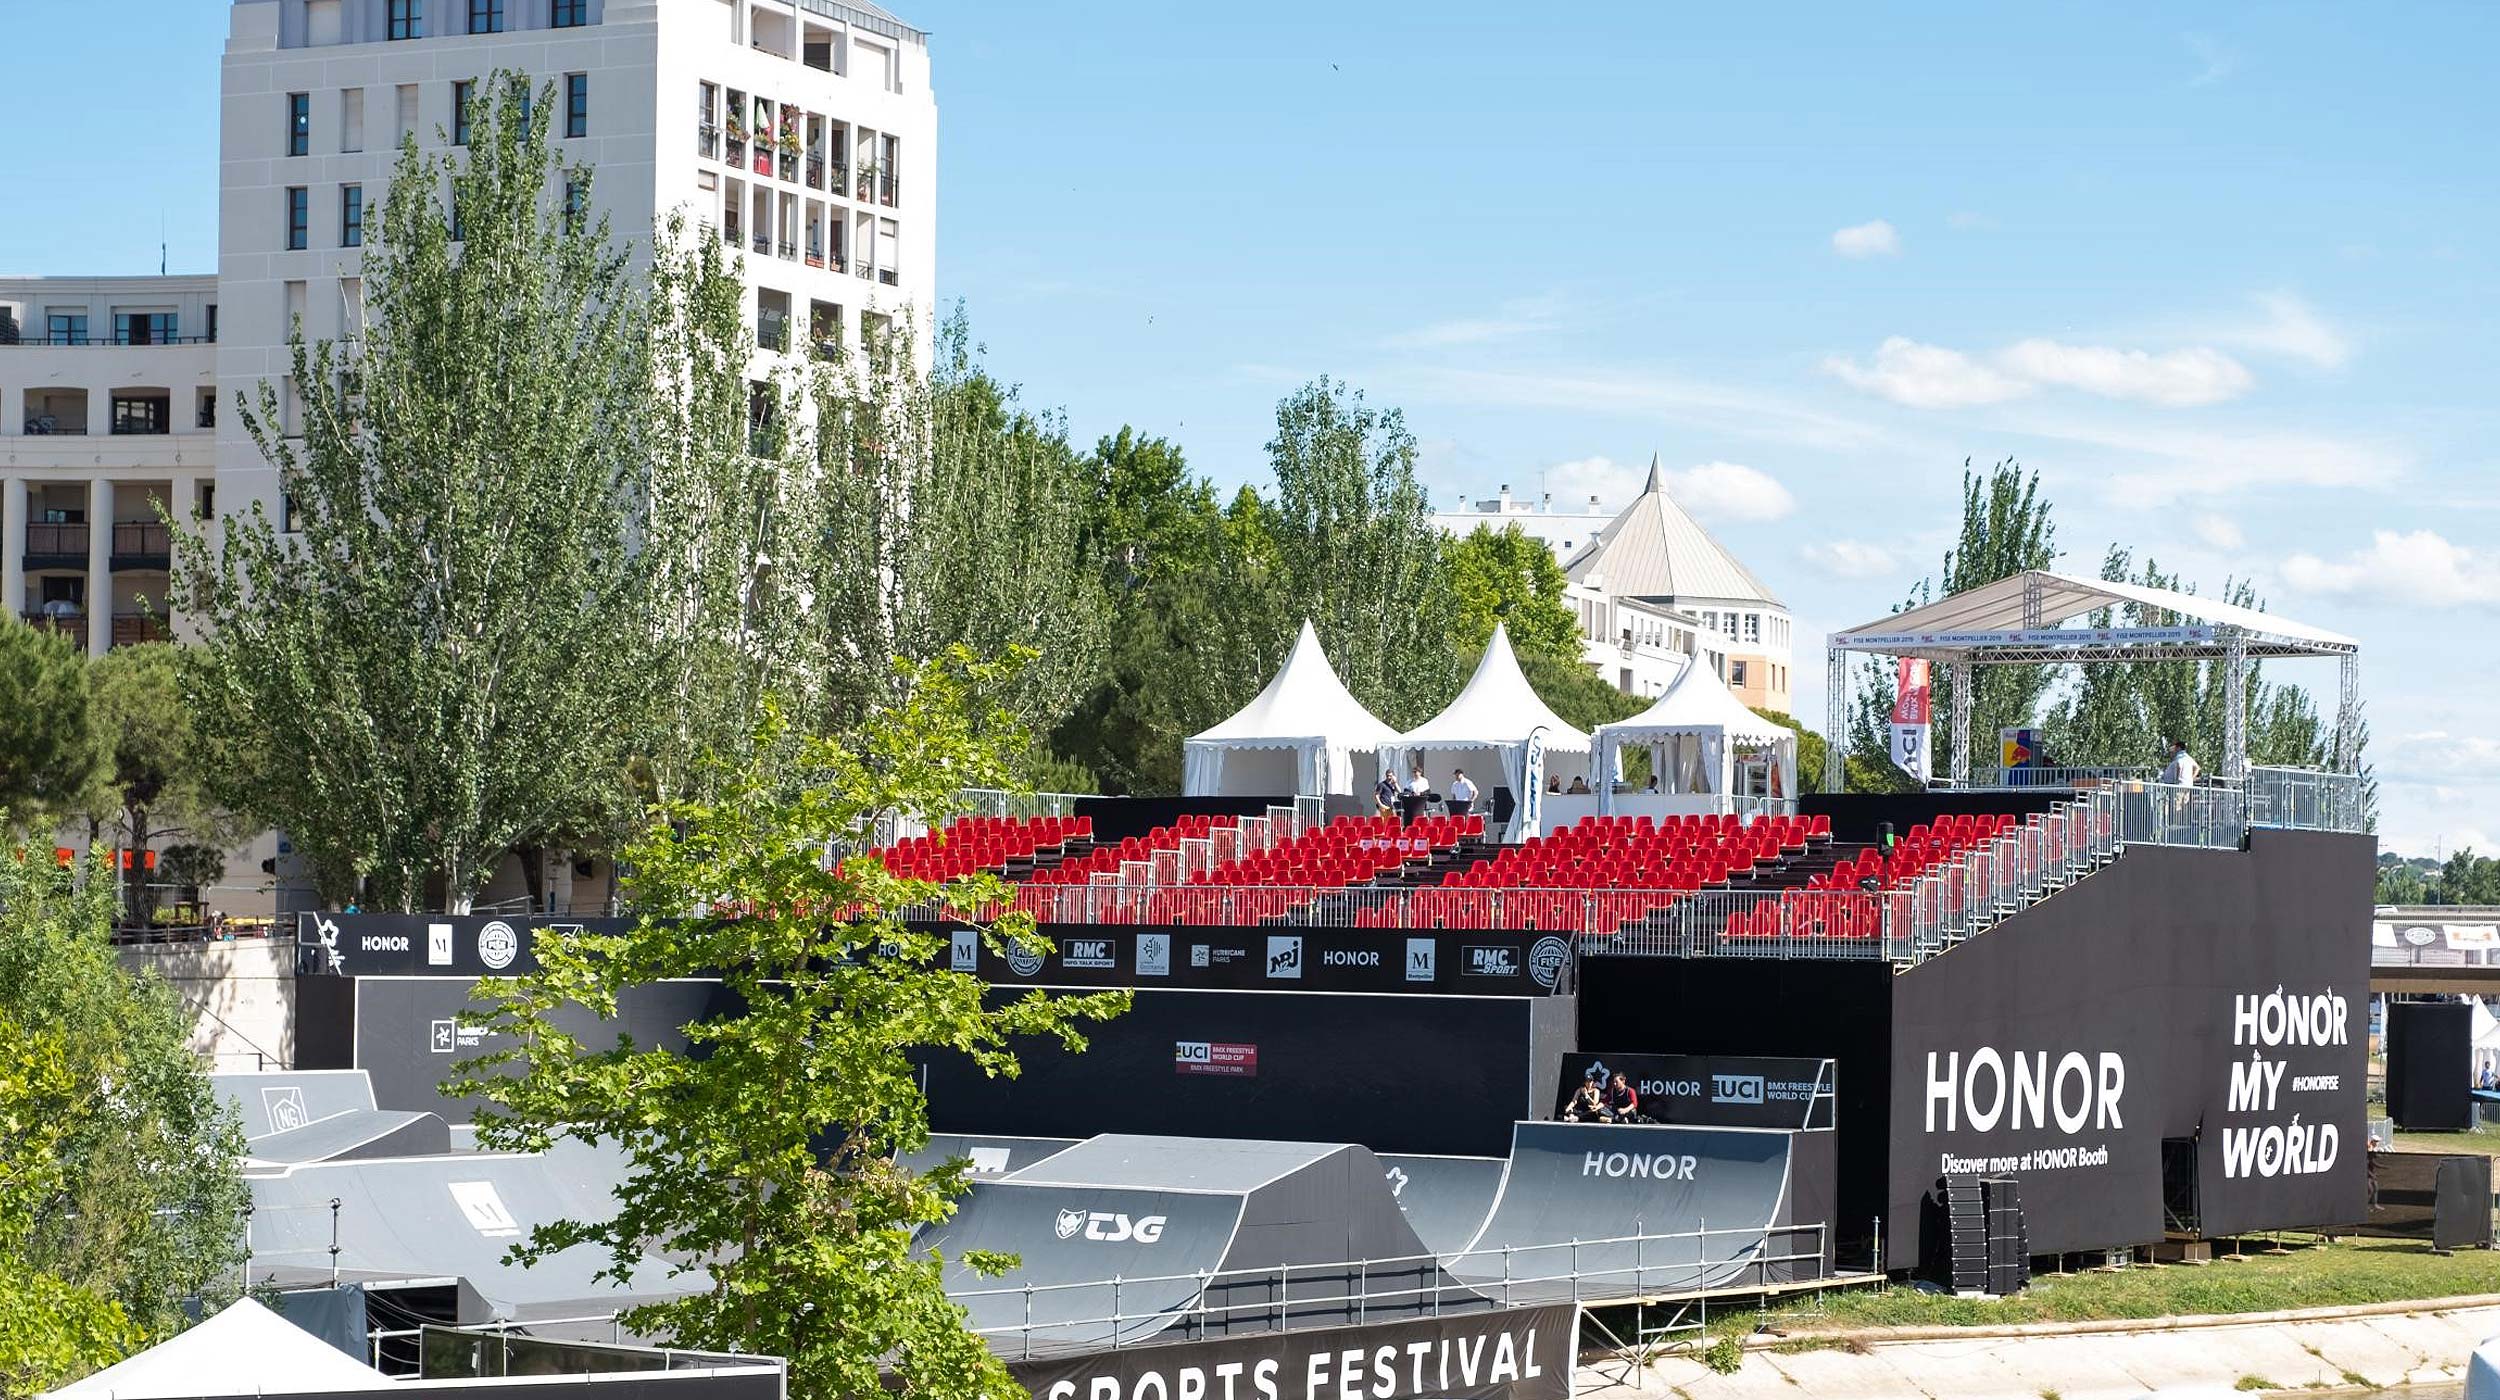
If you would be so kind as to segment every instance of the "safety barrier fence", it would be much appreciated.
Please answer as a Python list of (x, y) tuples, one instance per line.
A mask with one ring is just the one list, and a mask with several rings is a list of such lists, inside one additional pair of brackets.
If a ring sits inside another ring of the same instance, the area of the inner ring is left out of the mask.
[[(1540, 1304), (1664, 1301), (1722, 1290), (1773, 1289), (1832, 1278), (1829, 1231), (1825, 1224), (1711, 1229), (1704, 1218), (1690, 1231), (1627, 1234), (1551, 1243), (1413, 1256), (961, 1291), (950, 1295), (980, 1317), (1014, 1309), (1020, 1321), (973, 1327), (1001, 1355), (1031, 1357), (1037, 1343), (1047, 1350), (1102, 1349), (1231, 1333), (1270, 1332)], [(1190, 1301), (1173, 1307), (1168, 1300), (1185, 1289)], [(1132, 1311), (1130, 1300), (1160, 1300)]]

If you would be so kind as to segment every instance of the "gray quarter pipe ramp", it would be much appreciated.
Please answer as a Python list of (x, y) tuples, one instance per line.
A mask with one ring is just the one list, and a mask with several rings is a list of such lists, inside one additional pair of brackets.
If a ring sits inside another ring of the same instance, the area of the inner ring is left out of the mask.
[(1500, 1190), (1506, 1162), (1500, 1158), (1411, 1155), (1384, 1155), (1380, 1157), (1389, 1191), (1427, 1251), (1445, 1256), (1463, 1250), (1480, 1231)]

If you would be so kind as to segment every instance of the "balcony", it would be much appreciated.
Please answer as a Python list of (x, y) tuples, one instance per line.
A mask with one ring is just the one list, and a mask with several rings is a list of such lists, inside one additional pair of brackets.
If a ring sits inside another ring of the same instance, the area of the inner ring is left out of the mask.
[(746, 156), (746, 143), (744, 137), (732, 133), (727, 142), (726, 163), (734, 168), (744, 168)]
[(849, 167), (844, 163), (837, 161), (830, 166), (830, 181), (821, 186), (838, 196), (847, 189), (850, 176)]
[(810, 155), (806, 161), (806, 174), (805, 183), (808, 187), (820, 189), (824, 186), (825, 162), (821, 155)]
[(67, 347), (130, 347), (211, 345), (216, 343), (215, 335), (152, 337), (140, 332), (104, 333), (45, 331), (21, 326), (14, 338), (0, 336), (0, 345)]
[(752, 169), (758, 175), (768, 176), (772, 175), (774, 155), (770, 142), (759, 137), (754, 146)]
[(891, 286), (897, 285), (897, 271), (890, 267), (878, 269), (877, 279), (882, 285)]
[(68, 610), (55, 613), (38, 609), (28, 610), (22, 614), (22, 620), (31, 627), (56, 633), (83, 643), (86, 627), (83, 610), (71, 604)]
[(86, 566), (90, 539), (90, 527), (84, 523), (58, 523), (29, 521), (26, 526), (26, 545), (25, 566), (28, 570), (75, 568), (82, 569)]
[(115, 613), (111, 621), (111, 646), (118, 647), (168, 640), (168, 631), (164, 619), (150, 613)]
[(725, 220), (723, 227), (724, 241), (734, 248), (741, 246), (743, 239), (741, 222), (734, 218)]
[(878, 183), (881, 203), (886, 206), (896, 206), (898, 198), (898, 188), (897, 177), (891, 174), (884, 174), (879, 177)]
[(855, 188), (855, 198), (861, 202), (872, 202), (874, 195), (875, 177), (870, 169), (862, 169), (858, 175)]
[(857, 276), (864, 280), (871, 279), (874, 275), (874, 269), (867, 263), (863, 262), (854, 266), (854, 270)]
[(110, 546), (110, 568), (117, 571), (128, 570), (163, 572), (169, 570), (171, 552), (170, 531), (164, 524), (153, 522), (118, 522), (113, 525)]
[(760, 348), (778, 352), (787, 350), (788, 325), (786, 317), (767, 313), (759, 318), (757, 329), (757, 340)]
[(701, 158), (710, 159), (718, 159), (720, 147), (720, 131), (716, 124), (705, 122), (698, 126), (698, 153)]
[(780, 242), (777, 247), (778, 256), (786, 260), (797, 260), (798, 256), (797, 245), (793, 242), (784, 240)]
[(767, 234), (759, 232), (753, 237), (751, 246), (754, 252), (760, 254), (766, 254), (772, 251), (772, 243), (770, 238)]
[(27, 436), (87, 435), (87, 427), (83, 420), (66, 420), (55, 414), (33, 414), (24, 419), (23, 430)]

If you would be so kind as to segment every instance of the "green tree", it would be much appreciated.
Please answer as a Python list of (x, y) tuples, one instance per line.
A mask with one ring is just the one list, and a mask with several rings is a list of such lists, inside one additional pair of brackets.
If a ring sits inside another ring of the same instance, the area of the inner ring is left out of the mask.
[(1547, 543), (1525, 533), (1514, 522), (1497, 531), (1484, 524), (1444, 548), (1450, 588), (1455, 598), (1455, 642), (1464, 655), (1482, 654), (1497, 622), (1506, 624), (1515, 652), (1579, 661), (1581, 645), (1579, 622), (1563, 599), (1568, 579)]
[[(184, 1326), (183, 1300), (232, 1282), (241, 1256), (246, 1191), (239, 1174), (241, 1131), (188, 1048), (189, 1020), (176, 996), (154, 977), (133, 975), (120, 965), (109, 942), (114, 907), (112, 874), (100, 855), (71, 870), (46, 860), (0, 859), (0, 1082), (0, 1376), (30, 1355), (83, 1369), (136, 1341), (159, 1340)], [(11, 1283), (12, 1272), (49, 1279), (29, 1300)]]
[(9, 617), (0, 617), (0, 813), (15, 814), (32, 825), (65, 810), (87, 789), (104, 761), (91, 710), (90, 683), (81, 650), (65, 637)]
[[(1523, 651), (1517, 654), (1522, 674), (1539, 697), (1563, 720), (1587, 733), (1599, 725), (1629, 718), (1647, 708), (1652, 701), (1626, 693), (1608, 682), (1577, 656)], [(1470, 658), (1470, 674), (1475, 659)]]
[[(615, 1143), (631, 1164), (613, 1219), (541, 1225), (518, 1251), (525, 1260), (584, 1243), (606, 1250), (620, 1277), (656, 1253), (705, 1271), (712, 1287), (683, 1299), (633, 1309), (628, 1324), (693, 1346), (786, 1356), (794, 1397), (876, 1395), (888, 1369), (904, 1394), (966, 1398), (1012, 1393), (1002, 1366), (942, 1292), (939, 1261), (912, 1253), (911, 1230), (946, 1217), (963, 1186), (960, 1163), (918, 1176), (893, 1159), (928, 1142), (927, 1112), (913, 1061), (918, 1053), (963, 1053), (990, 1074), (1015, 1074), (1014, 1036), (1043, 1036), (1082, 1049), (1080, 1024), (1125, 1010), (1129, 994), (995, 996), (973, 976), (947, 970), (947, 933), (894, 915), (903, 906), (941, 896), (968, 922), (1007, 893), (995, 876), (939, 887), (892, 878), (872, 857), (825, 863), (826, 834), (862, 832), (883, 813), (942, 815), (958, 788), (999, 786), (1030, 741), (1005, 704), (1014, 691), (1006, 665), (974, 662), (960, 648), (940, 662), (903, 668), (891, 702), (872, 708), (842, 741), (791, 732), (776, 711), (705, 801), (667, 804), (627, 853), (634, 905), (647, 915), (630, 933), (540, 939), (538, 973), (479, 987), (493, 1009), (471, 1017), (507, 1037), (506, 1048), (461, 1065), (451, 1089), (484, 1095), (479, 1141), (490, 1148), (536, 1150), (564, 1138)], [(722, 976), (739, 1010), (687, 1027), (688, 1051), (578, 1041), (551, 1019), (566, 1004), (611, 1014), (627, 988), (697, 974)], [(998, 951), (1041, 941), (1028, 916), (1009, 914), (972, 926)]]
[[(238, 824), (209, 794), (216, 763), (198, 738), (182, 693), (181, 660), (172, 644), (151, 643), (115, 648), (89, 664), (93, 712), (108, 759), (81, 801), (93, 832), (117, 848), (150, 851), (158, 842), (185, 840), (214, 847), (230, 844), (242, 835)], [(132, 922), (146, 924), (158, 900), (148, 879), (135, 878), (127, 884), (126, 911)]]
[(654, 398), (636, 285), (605, 225), (558, 211), (558, 187), (587, 200), (590, 171), (555, 159), (548, 121), (529, 122), (523, 80), (501, 73), (481, 85), (468, 146), (431, 156), (405, 145), (363, 256), (370, 324), (347, 343), (292, 341), (292, 376), (300, 411), (265, 382), (243, 422), (276, 475), (289, 518), (230, 516), (218, 543), (184, 523), (174, 594), (210, 637), (185, 680), (203, 732), (218, 747), (273, 756), (235, 765), (227, 803), (288, 831), (329, 898), (361, 897), (371, 908), (465, 907), (510, 850), (616, 807), (638, 689), (647, 683), (654, 553), (640, 549), (643, 508), (658, 501), (637, 430)]
[[(1397, 409), (1375, 409), (1352, 387), (1322, 377), (1280, 402), (1269, 450), (1276, 486), (1272, 525), (1287, 600), (1308, 615), (1348, 690), (1382, 719), (1403, 729), (1426, 719), (1453, 696), (1462, 678), (1441, 534), (1431, 521), (1427, 495), (1415, 477), (1416, 443)], [(1273, 645), (1279, 657), (1294, 635), (1294, 619), (1285, 619), (1282, 635)]]

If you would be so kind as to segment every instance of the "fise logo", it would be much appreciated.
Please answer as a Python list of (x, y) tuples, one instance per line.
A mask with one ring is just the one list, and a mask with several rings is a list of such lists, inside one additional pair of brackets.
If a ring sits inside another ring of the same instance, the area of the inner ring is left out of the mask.
[(1765, 1082), (1762, 1076), (1714, 1074), (1713, 1080), (1712, 1102), (1762, 1106), (1765, 1102)]
[(1054, 1229), (1057, 1237), (1063, 1240), (1077, 1238), (1105, 1242), (1120, 1242), (1133, 1239), (1141, 1244), (1155, 1244), (1161, 1239), (1167, 1218), (1158, 1214), (1133, 1219), (1123, 1212), (1089, 1212), (1071, 1209), (1057, 1211)]
[(1113, 969), (1116, 964), (1112, 940), (1107, 938), (1080, 938), (1068, 940), (1062, 948), (1062, 964), (1068, 968)]
[(1548, 936), (1535, 942), (1529, 950), (1528, 967), (1529, 973), (1538, 985), (1550, 991), (1556, 988), (1569, 957), (1569, 945), (1562, 937)]
[(1267, 938), (1267, 978), (1301, 979), (1302, 974), (1302, 959), (1303, 939), (1298, 936), (1272, 936)]
[(1437, 942), (1432, 937), (1406, 939), (1405, 981), (1429, 983), (1435, 980), (1436, 972)]
[(1032, 977), (1039, 973), (1044, 965), (1045, 953), (1031, 948), (1020, 940), (1010, 940), (1006, 954), (1006, 961), (1011, 972), (1020, 977)]

